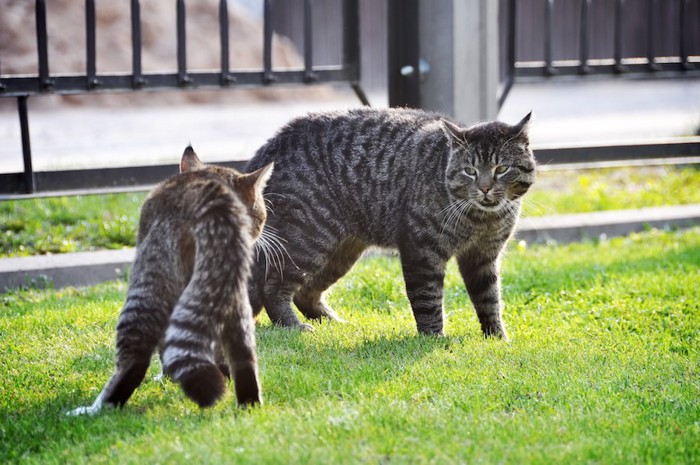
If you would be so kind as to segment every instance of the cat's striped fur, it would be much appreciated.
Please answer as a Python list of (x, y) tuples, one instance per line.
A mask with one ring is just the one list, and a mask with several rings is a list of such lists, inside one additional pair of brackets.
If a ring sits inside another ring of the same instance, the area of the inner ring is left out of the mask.
[(465, 128), (439, 115), (414, 109), (365, 109), (313, 114), (292, 121), (261, 147), (248, 166), (249, 171), (274, 162), (277, 169), (269, 181), (264, 195), (270, 205), (266, 227), (275, 232), (286, 251), (274, 264), (259, 257), (255, 265), (250, 290), (251, 304), (256, 315), (264, 306), (272, 321), (278, 325), (312, 327), (301, 323), (290, 306), (292, 300), (306, 318), (338, 317), (323, 301), (323, 292), (351, 268), (367, 245), (397, 248), (400, 254), (407, 292), (420, 333), (443, 333), (442, 295), (446, 261), (455, 255), (484, 334), (507, 338), (501, 318), (499, 263), (502, 250), (515, 229), (521, 206), (521, 199), (535, 180), (535, 160), (529, 146), (527, 131), (530, 115), (514, 126), (497, 121)]
[(261, 232), (266, 216), (262, 190), (271, 172), (270, 164), (251, 174), (242, 174), (232, 169), (204, 165), (189, 146), (182, 157), (181, 172), (160, 184), (150, 193), (141, 210), (136, 257), (131, 274), (126, 300), (118, 320), (116, 341), (117, 353), (116, 371), (92, 406), (75, 409), (72, 414), (93, 413), (100, 410), (104, 404), (123, 406), (143, 379), (154, 351), (159, 347), (164, 373), (180, 384), (186, 394), (201, 406), (210, 406), (224, 394), (227, 376), (233, 376), (238, 402), (244, 405), (261, 401), (257, 370), (253, 316), (249, 303), (247, 288), (255, 240)]

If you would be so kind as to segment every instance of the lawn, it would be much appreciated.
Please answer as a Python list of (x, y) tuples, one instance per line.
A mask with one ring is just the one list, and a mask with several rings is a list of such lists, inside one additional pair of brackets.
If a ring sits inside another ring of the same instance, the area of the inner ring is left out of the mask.
[(688, 464), (700, 462), (700, 227), (685, 231), (651, 231), (622, 238), (561, 246), (511, 246), (503, 265), (505, 320), (513, 341), (484, 340), (453, 262), (449, 265), (445, 288), (446, 338), (418, 336), (406, 301), (398, 260), (388, 257), (365, 258), (332, 291), (329, 301), (349, 323), (323, 323), (313, 334), (274, 328), (265, 317), (256, 329), (265, 406), (241, 411), (230, 393), (215, 408), (201, 411), (171, 383), (156, 381), (157, 363), (125, 409), (108, 411), (93, 417), (67, 417), (65, 411), (92, 401), (112, 371), (114, 327), (126, 287), (122, 281), (81, 289), (15, 291), (0, 296), (0, 463), (248, 463), (252, 464), (457, 463), (649, 463)]
[[(52, 198), (10, 201), (0, 201), (0, 257), (69, 252), (102, 249), (112, 249), (133, 246), (138, 222), (139, 210), (145, 194), (132, 193), (115, 195)], [(543, 171), (531, 192), (525, 197), (524, 216), (534, 216), (683, 204), (700, 203), (700, 168), (694, 165), (687, 167), (623, 168), (576, 171)]]

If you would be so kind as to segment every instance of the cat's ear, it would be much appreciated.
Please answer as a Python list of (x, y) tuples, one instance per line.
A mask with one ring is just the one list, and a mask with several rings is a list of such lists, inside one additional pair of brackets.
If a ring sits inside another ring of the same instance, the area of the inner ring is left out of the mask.
[(204, 169), (206, 165), (198, 158), (191, 145), (189, 145), (185, 150), (182, 156), (180, 164), (180, 173), (199, 170)]
[(463, 143), (466, 139), (465, 134), (466, 136), (467, 128), (462, 128), (448, 120), (443, 118), (441, 119), (442, 127), (444, 134), (450, 139), (454, 139), (458, 141)]
[(243, 179), (242, 179), (244, 183), (257, 192), (262, 192), (264, 189), (273, 171), (274, 163), (271, 163), (251, 173), (244, 175)]
[(528, 134), (530, 127), (533, 113), (531, 110), (520, 122), (513, 127), (513, 132), (517, 137), (528, 138)]

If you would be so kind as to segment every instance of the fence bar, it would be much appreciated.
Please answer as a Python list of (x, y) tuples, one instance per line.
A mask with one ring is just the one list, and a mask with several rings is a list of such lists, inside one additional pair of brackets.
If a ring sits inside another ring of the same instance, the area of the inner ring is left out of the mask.
[(545, 69), (547, 74), (551, 75), (555, 74), (556, 71), (552, 63), (553, 61), (553, 22), (552, 20), (553, 16), (554, 0), (547, 0), (545, 6), (545, 51), (544, 49), (545, 57)]
[(313, 33), (312, 4), (312, 0), (304, 0), (304, 55), (305, 77), (306, 82), (316, 81), (317, 77), (313, 71)]
[(184, 0), (177, 0), (176, 4), (177, 42), (178, 81), (180, 86), (185, 86), (191, 84), (192, 80), (187, 73), (186, 46), (186, 13)]
[(86, 0), (85, 8), (86, 20), (86, 85), (87, 89), (93, 89), (99, 86), (99, 81), (96, 77), (96, 25), (95, 0)]
[(420, 59), (419, 38), (419, 0), (388, 0), (388, 60), (389, 82), (389, 107), (405, 106), (419, 109), (421, 105), (420, 92), (420, 82), (419, 63)]
[(229, 23), (228, 0), (220, 0), (219, 5), (219, 26), (220, 30), (221, 68), (221, 75), (220, 84), (226, 86), (236, 81), (230, 73), (229, 50)]
[(39, 76), (40, 90), (49, 90), (53, 87), (53, 82), (50, 77), (49, 69), (48, 50), (48, 42), (46, 16), (46, 5), (45, 0), (36, 0), (36, 26)]
[[(360, 83), (361, 75), (361, 55), (360, 34), (359, 23), (360, 25), (359, 0), (343, 0), (343, 21), (342, 25), (343, 31), (343, 54), (342, 65), (347, 79), (356, 95), (363, 105), (370, 106), (370, 103)], [(317, 76), (319, 71), (314, 71)]]
[(507, 58), (508, 74), (514, 78), (515, 74), (517, 37), (517, 0), (510, 0), (508, 23), (508, 43)]
[(624, 0), (616, 0), (614, 14), (614, 54), (615, 68), (616, 72), (621, 73), (625, 71), (625, 68), (622, 62), (623, 58), (623, 32)]
[(27, 102), (28, 96), (19, 96), (17, 100), (18, 106), (18, 112), (20, 125), (22, 149), (24, 169), (23, 174), (23, 181), (25, 193), (32, 194), (35, 190), (35, 182), (32, 164), (30, 140)]
[(689, 21), (687, 17), (688, 15), (688, 0), (680, 0), (680, 7), (679, 42), (679, 53), (682, 65), (685, 70), (692, 69), (692, 65), (689, 60)]
[(264, 29), (263, 52), (263, 82), (266, 84), (272, 83), (275, 79), (275, 78), (272, 72), (272, 45), (273, 35), (272, 12), (272, 6), (271, 4), (272, 0), (264, 0)]
[(516, 0), (509, 0), (506, 19), (506, 46), (505, 50), (506, 70), (505, 80), (502, 84), (498, 92), (498, 108), (502, 107), (511, 89), (515, 79), (516, 47)]
[(579, 73), (586, 74), (590, 72), (590, 67), (588, 66), (590, 39), (590, 0), (582, 0), (581, 7), (580, 30), (580, 60)]
[(656, 29), (656, 24), (657, 4), (656, 0), (648, 0), (648, 22), (647, 20), (648, 33), (647, 52), (648, 66), (651, 71), (656, 71), (660, 69), (656, 61), (655, 45)]
[(143, 87), (146, 83), (142, 73), (141, 58), (142, 49), (141, 34), (140, 4), (138, 0), (131, 0), (131, 21), (132, 43), (132, 87), (137, 88)]

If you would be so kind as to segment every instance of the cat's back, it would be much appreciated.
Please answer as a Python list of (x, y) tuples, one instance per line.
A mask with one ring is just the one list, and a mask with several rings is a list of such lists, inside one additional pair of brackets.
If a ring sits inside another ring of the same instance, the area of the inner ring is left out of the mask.
[(251, 171), (273, 161), (280, 166), (287, 165), (293, 170), (308, 166), (326, 170), (371, 162), (378, 167), (384, 159), (395, 159), (392, 163), (411, 163), (409, 146), (421, 143), (437, 143), (441, 141), (439, 125), (440, 115), (420, 110), (400, 109), (355, 108), (349, 110), (313, 113), (292, 120), (260, 148), (248, 166), (247, 171)]

